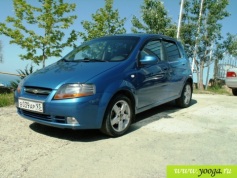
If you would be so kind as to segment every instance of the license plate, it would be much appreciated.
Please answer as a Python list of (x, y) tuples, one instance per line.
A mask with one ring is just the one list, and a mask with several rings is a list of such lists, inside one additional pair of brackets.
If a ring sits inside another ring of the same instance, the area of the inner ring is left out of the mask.
[(28, 110), (42, 113), (43, 111), (43, 103), (41, 102), (29, 100), (21, 99), (19, 99), (18, 102), (18, 106), (19, 108)]

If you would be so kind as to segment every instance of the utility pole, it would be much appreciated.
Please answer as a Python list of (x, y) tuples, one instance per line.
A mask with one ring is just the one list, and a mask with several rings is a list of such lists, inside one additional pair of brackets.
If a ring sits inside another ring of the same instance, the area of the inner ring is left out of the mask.
[(177, 39), (181, 38), (180, 37), (180, 30), (181, 26), (182, 14), (183, 8), (184, 0), (181, 0), (180, 10), (179, 17), (178, 25), (177, 34)]

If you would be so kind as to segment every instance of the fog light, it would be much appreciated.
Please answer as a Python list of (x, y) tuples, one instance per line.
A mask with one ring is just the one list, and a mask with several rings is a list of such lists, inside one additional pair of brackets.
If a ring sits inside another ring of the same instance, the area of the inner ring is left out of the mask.
[(79, 124), (77, 120), (73, 117), (67, 117), (67, 123), (70, 124), (74, 125)]

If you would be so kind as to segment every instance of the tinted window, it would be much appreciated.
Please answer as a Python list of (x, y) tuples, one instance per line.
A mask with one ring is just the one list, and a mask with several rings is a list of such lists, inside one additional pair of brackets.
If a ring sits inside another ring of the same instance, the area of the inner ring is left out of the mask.
[(177, 46), (174, 42), (166, 41), (164, 43), (166, 49), (167, 57), (169, 61), (174, 61), (179, 59), (180, 58), (180, 54), (179, 50)]
[(147, 43), (141, 51), (140, 57), (141, 59), (144, 58), (145, 55), (150, 55), (155, 56), (159, 58), (159, 60), (163, 60), (164, 58), (163, 59), (162, 45), (160, 41), (161, 40), (154, 40), (156, 41), (151, 41)]

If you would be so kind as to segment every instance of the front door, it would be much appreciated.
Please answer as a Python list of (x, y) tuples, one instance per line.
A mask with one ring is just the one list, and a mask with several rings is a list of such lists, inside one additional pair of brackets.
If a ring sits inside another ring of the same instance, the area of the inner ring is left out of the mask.
[(151, 105), (155, 105), (164, 101), (169, 95), (168, 87), (169, 83), (168, 84), (169, 76), (169, 65), (167, 61), (165, 59), (162, 45), (161, 40), (152, 40), (148, 42), (147, 42), (145, 46), (142, 49), (139, 55), (139, 60), (143, 59), (146, 56), (154, 56), (158, 58), (158, 60), (156, 64), (150, 65), (139, 65), (138, 74), (137, 72), (138, 77), (137, 86), (138, 108), (139, 110), (143, 110), (142, 108), (148, 107)]

